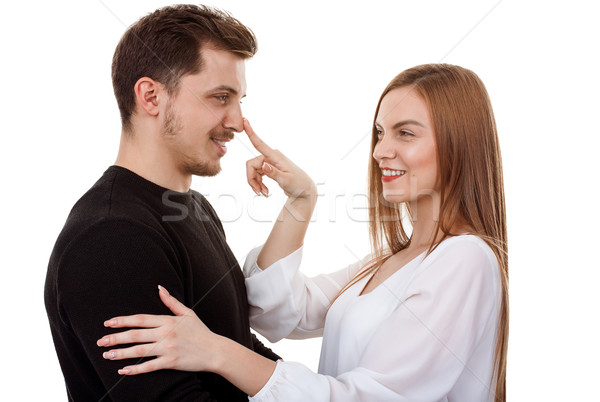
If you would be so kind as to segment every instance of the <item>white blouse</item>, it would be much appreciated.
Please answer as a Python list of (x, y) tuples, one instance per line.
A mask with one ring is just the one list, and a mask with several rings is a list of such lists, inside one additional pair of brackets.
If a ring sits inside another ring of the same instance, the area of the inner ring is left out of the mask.
[(279, 361), (268, 383), (250, 401), (284, 401), (288, 402), (325, 401), (345, 402), (352, 401), (461, 401), (492, 401), (494, 388), (492, 374), (501, 291), (498, 263), (494, 254), (484, 241), (474, 235), (462, 235), (444, 240), (430, 255), (421, 254), (396, 272), (368, 294), (359, 295), (371, 275), (364, 278), (347, 290), (330, 306), (331, 301), (368, 259), (336, 272), (309, 278), (298, 272), (302, 253), (302, 247), (263, 271), (255, 264), (261, 247), (250, 251), (244, 266), (252, 327), (272, 342), (285, 338), (305, 338), (324, 335), (318, 375), (299, 363)]

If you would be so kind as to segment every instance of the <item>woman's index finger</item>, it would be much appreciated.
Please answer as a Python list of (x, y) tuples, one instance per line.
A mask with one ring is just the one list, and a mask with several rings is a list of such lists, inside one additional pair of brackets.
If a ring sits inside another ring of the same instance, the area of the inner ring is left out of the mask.
[(244, 129), (253, 146), (263, 155), (267, 157), (274, 157), (275, 153), (273, 149), (269, 146), (255, 133), (250, 124), (248, 120), (244, 118)]

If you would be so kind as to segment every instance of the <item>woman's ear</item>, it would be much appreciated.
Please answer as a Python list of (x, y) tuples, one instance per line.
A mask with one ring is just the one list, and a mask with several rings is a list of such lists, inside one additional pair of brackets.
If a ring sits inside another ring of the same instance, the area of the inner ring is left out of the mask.
[(159, 83), (148, 77), (142, 77), (135, 83), (134, 90), (136, 100), (136, 104), (140, 106), (140, 112), (144, 112), (149, 115), (156, 117), (159, 113), (159, 101), (164, 90), (164, 87)]

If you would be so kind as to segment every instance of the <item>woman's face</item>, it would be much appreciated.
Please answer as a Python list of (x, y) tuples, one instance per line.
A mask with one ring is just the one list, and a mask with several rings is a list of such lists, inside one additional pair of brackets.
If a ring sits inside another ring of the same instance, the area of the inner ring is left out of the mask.
[(386, 201), (395, 203), (416, 201), (425, 197), (430, 197), (434, 200), (438, 200), (438, 177), (437, 150), (433, 128), (427, 105), (418, 93), (409, 87), (401, 87), (392, 90), (382, 100), (376, 120), (376, 130), (378, 134), (378, 140), (374, 149), (373, 156), (381, 170), (381, 177), (383, 188), (383, 196)]

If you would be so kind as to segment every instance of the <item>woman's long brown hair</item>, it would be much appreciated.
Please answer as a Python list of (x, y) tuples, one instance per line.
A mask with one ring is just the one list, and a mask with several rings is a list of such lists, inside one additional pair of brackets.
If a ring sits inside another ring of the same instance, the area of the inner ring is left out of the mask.
[[(493, 385), (495, 383), (494, 400), (504, 402), (506, 398), (506, 369), (509, 323), (507, 237), (505, 205), (501, 156), (495, 121), (489, 97), (484, 85), (477, 75), (468, 69), (448, 64), (427, 64), (414, 67), (404, 71), (394, 78), (382, 93), (375, 112), (376, 120), (382, 99), (391, 91), (400, 87), (410, 88), (422, 97), (428, 106), (436, 138), (440, 186), (440, 206), (437, 230), (442, 236), (435, 236), (427, 253), (432, 252), (442, 240), (458, 234), (451, 232), (451, 228), (461, 225), (471, 227), (471, 233), (483, 239), (494, 252), (499, 264), (502, 292), (494, 361)], [(394, 204), (384, 201), (382, 193), (381, 171), (376, 161), (370, 157), (368, 179), (369, 201), (369, 228), (373, 254), (373, 259), (342, 289), (338, 295), (377, 269), (392, 255), (408, 247), (411, 240), (402, 224), (404, 215), (412, 222), (412, 215), (408, 204)], [(378, 139), (374, 121), (371, 146), (371, 156)], [(384, 250), (383, 238), (388, 246)]]

